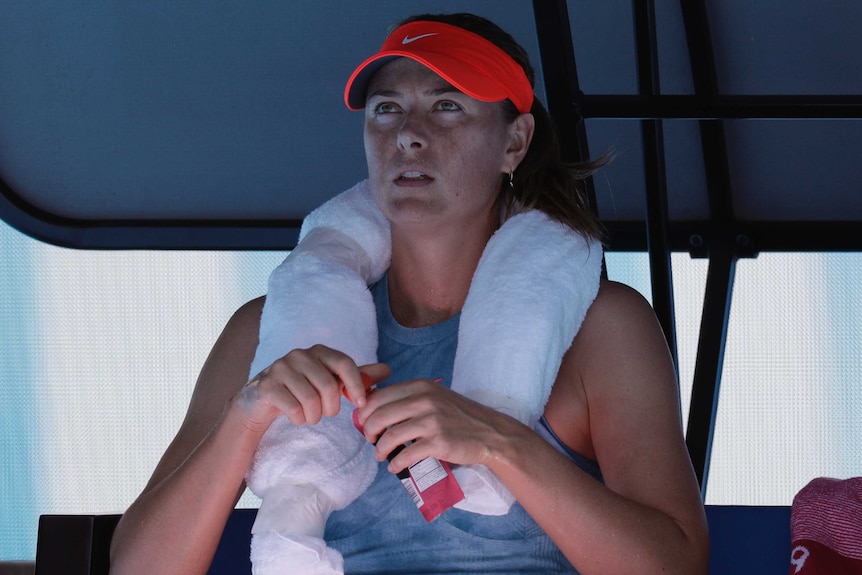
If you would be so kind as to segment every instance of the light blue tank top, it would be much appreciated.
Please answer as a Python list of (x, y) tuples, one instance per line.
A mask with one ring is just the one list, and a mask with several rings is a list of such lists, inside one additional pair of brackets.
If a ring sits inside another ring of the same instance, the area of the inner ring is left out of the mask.
[[(346, 575), (463, 574), (489, 573), (510, 574), (578, 574), (550, 539), (517, 502), (505, 516), (484, 516), (452, 508), (430, 523), (426, 522), (397, 477), (386, 469), (387, 462), (381, 462), (375, 481), (365, 493), (343, 510), (333, 512), (327, 523), (324, 537), (330, 546), (340, 551), (344, 557)], [(386, 277), (371, 289), (377, 309), (379, 332), (378, 358), (392, 367), (392, 375), (383, 385), (415, 378), (443, 379), (441, 383), (448, 386), (451, 382), (460, 315), (426, 328), (407, 328), (397, 323), (390, 310)], [(561, 443), (542, 418), (535, 428), (540, 435), (590, 475), (601, 481), (598, 465), (574, 452)]]

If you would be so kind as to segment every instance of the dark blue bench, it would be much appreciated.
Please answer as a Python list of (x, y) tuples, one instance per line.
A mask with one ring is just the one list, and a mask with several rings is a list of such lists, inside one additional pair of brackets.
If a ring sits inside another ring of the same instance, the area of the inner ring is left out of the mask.
[[(707, 506), (711, 545), (710, 575), (786, 575), (789, 569), (790, 547), (790, 507)], [(110, 539), (120, 515), (45, 515), (40, 518), (36, 560), (36, 575), (107, 575)], [(230, 516), (208, 575), (238, 575), (250, 573), (249, 551), (250, 531), (255, 515), (255, 509), (237, 509)]]
[(790, 506), (720, 506), (708, 505), (706, 508), (710, 531), (711, 552), (710, 557), (710, 575), (785, 575), (789, 572), (791, 547), (790, 526)]

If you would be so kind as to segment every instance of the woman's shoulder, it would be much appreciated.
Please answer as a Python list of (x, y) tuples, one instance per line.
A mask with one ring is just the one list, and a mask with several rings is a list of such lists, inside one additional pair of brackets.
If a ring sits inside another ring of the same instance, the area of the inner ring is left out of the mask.
[(575, 342), (587, 340), (606, 348), (609, 344), (629, 342), (635, 344), (637, 338), (653, 336), (660, 332), (660, 326), (652, 306), (641, 293), (626, 284), (609, 280), (603, 280), (597, 295), (586, 316)]
[(248, 301), (239, 307), (234, 313), (230, 321), (235, 321), (244, 325), (248, 323), (260, 324), (260, 318), (265, 302), (266, 296), (260, 296)]
[(558, 378), (545, 412), (546, 417), (568, 446), (588, 457), (595, 456), (590, 422), (597, 416), (600, 406), (614, 406), (621, 395), (635, 390), (620, 390), (619, 386), (629, 385), (650, 371), (654, 371), (648, 358), (658, 352), (659, 359), (664, 342), (657, 320), (650, 304), (637, 290), (619, 282), (603, 280), (597, 295), (587, 314), (570, 348), (564, 356)]
[(579, 332), (574, 341), (567, 359), (579, 374), (588, 396), (592, 393), (609, 391), (620, 385), (632, 385), (635, 381), (648, 382), (655, 378), (670, 379), (674, 384), (672, 360), (663, 331), (651, 305), (638, 291), (627, 285), (612, 281), (603, 281), (593, 305), (589, 309)]
[(256, 347), (258, 333), (265, 300), (265, 296), (261, 296), (246, 302), (236, 309), (228, 321), (224, 328), (220, 339), (225, 340), (240, 340), (244, 342), (252, 342)]
[(620, 315), (624, 317), (631, 312), (653, 314), (651, 305), (641, 293), (627, 284), (611, 280), (602, 280), (596, 298), (590, 311), (596, 312), (614, 317)]

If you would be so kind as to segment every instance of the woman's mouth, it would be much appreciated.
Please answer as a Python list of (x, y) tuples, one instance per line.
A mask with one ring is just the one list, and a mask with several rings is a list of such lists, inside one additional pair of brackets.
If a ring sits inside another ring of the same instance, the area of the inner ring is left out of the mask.
[(426, 174), (416, 171), (409, 171), (401, 174), (398, 179), (411, 181), (426, 180), (430, 179)]
[(424, 173), (417, 171), (407, 171), (402, 173), (396, 178), (395, 183), (401, 185), (421, 184), (429, 182), (434, 179)]

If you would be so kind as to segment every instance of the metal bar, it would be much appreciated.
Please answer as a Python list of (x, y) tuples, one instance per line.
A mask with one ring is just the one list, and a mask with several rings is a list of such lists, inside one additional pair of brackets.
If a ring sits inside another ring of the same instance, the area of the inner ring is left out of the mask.
[(126, 220), (120, 219), (94, 220), (60, 217), (44, 211), (22, 199), (0, 178), (0, 219), (22, 233), (49, 244), (76, 249), (125, 250), (255, 250), (278, 251), (293, 249), (298, 241), (301, 219), (269, 220)]
[(535, 21), (548, 108), (549, 113), (556, 127), (564, 160), (576, 162), (589, 160), (589, 153), (584, 126), (577, 108), (576, 102), (581, 93), (579, 85), (567, 4), (566, 0), (534, 0), (533, 4)]
[[(549, 113), (559, 140), (562, 160), (571, 163), (590, 161), (586, 127), (576, 105), (577, 99), (581, 95), (567, 4), (566, 0), (533, 0), (534, 15)], [(594, 214), (598, 215), (598, 206), (593, 178), (589, 177), (584, 180), (584, 191), (588, 205)], [(607, 278), (607, 271), (603, 256), (601, 276)]]
[(689, 55), (695, 93), (701, 96), (713, 96), (719, 93), (715, 61), (706, 5), (704, 0), (680, 0), (680, 4)]
[[(182, 250), (290, 250), (297, 243), (301, 220), (270, 220), (258, 221), (236, 220), (103, 220), (99, 221), (56, 217), (26, 204), (0, 180), (0, 219), (25, 234), (50, 244), (76, 249), (123, 250), (127, 249)], [(857, 221), (739, 221), (724, 225), (714, 221), (669, 222), (669, 249), (673, 252), (693, 252), (712, 243), (733, 242), (740, 236), (744, 236), (753, 252), (862, 252), (862, 236), (859, 232), (861, 224)], [(636, 251), (645, 252), (648, 248), (645, 222), (606, 219), (603, 223), (608, 233), (610, 250), (621, 252)]]
[[(729, 308), (736, 255), (723, 246), (717, 246), (709, 253), (712, 282), (708, 272), (707, 291), (703, 307), (703, 318), (698, 346), (690, 407), (687, 443), (704, 498), (705, 497), (717, 405), (726, 332), (726, 315)], [(700, 128), (711, 220), (722, 226), (733, 226), (735, 218), (731, 196), (731, 184), (723, 123), (717, 120), (701, 120)], [(695, 94), (704, 97), (716, 97), (719, 91), (705, 0), (680, 0), (694, 82)]]
[[(661, 120), (641, 120), (641, 129), (645, 174), (648, 250), (651, 276), (652, 304), (664, 332), (675, 368), (678, 364), (671, 257), (668, 241), (668, 206), (663, 133)], [(654, 0), (633, 0), (638, 68), (639, 93), (650, 95), (658, 94), (660, 90)]]
[[(862, 224), (858, 221), (820, 221), (812, 222), (796, 221), (778, 222), (746, 221), (727, 226), (718, 226), (713, 221), (671, 222), (669, 226), (669, 245), (672, 252), (688, 252), (697, 257), (700, 253), (705, 257), (709, 254), (703, 252), (711, 245), (719, 243), (735, 248), (739, 257), (751, 257), (764, 252), (862, 252)], [(604, 221), (612, 251), (625, 252), (643, 252), (647, 250), (646, 227), (642, 221)]]
[[(566, 0), (533, 0), (534, 14), (548, 109), (559, 139), (562, 159), (568, 162), (584, 162), (590, 159), (586, 128), (576, 102), (582, 94), (580, 90), (567, 4)], [(596, 214), (597, 205), (592, 177), (585, 180), (585, 190), (589, 204)]]
[(696, 385), (693, 386), (686, 438), (686, 442), (702, 493), (705, 499), (719, 395), (721, 377), (729, 319), (732, 291), (737, 259), (733, 251), (720, 246), (714, 246), (710, 252), (703, 309), (694, 378)]
[(862, 96), (808, 96), (786, 95), (757, 96), (703, 95), (625, 95), (612, 94), (608, 95), (584, 95), (579, 97), (578, 104), (581, 115), (585, 118), (620, 119), (674, 119), (707, 120), (734, 119), (746, 120), (767, 119), (824, 119), (842, 119), (847, 120), (862, 119)]

